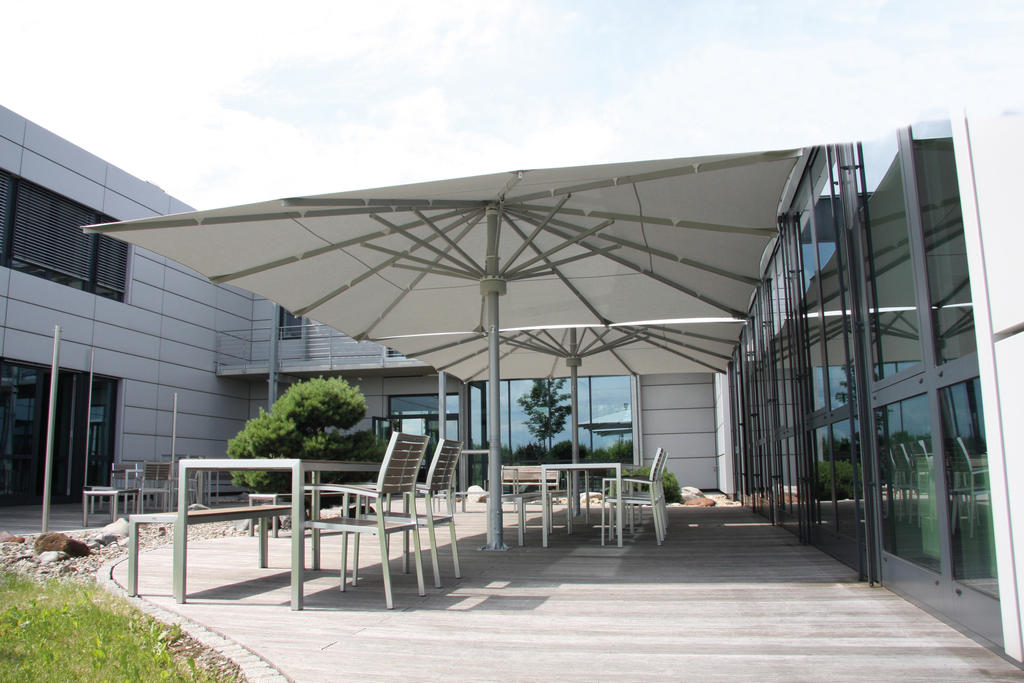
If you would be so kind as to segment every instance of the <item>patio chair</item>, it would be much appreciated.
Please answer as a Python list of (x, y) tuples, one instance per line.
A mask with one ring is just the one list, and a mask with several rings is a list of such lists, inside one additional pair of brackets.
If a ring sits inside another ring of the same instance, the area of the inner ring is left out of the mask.
[[(451, 548), (455, 578), (461, 578), (454, 521), (455, 505), (455, 473), (462, 450), (462, 443), (454, 440), (442, 440), (438, 444), (428, 470), (426, 482), (417, 486), (417, 492), (425, 498), (426, 506), (426, 517), (419, 520), (420, 526), (426, 526), (429, 534), (432, 564), (435, 587), (441, 587), (435, 530), (435, 525), (448, 523), (451, 539)], [(435, 500), (442, 497), (447, 505), (447, 514), (435, 516), (433, 510)]]
[(604, 478), (602, 512), (602, 543), (604, 542), (606, 529), (611, 536), (611, 530), (617, 527), (615, 516), (618, 508), (618, 499), (621, 495), (623, 507), (628, 508), (631, 530), (634, 529), (633, 511), (638, 507), (641, 513), (644, 506), (651, 506), (657, 545), (661, 545), (666, 536), (667, 520), (666, 504), (662, 477), (667, 461), (667, 452), (662, 448), (658, 448), (647, 478), (622, 477), (622, 491), (614, 491), (615, 478)]
[(140, 512), (144, 512), (145, 505), (147, 498), (152, 497), (155, 503), (160, 502), (158, 506), (160, 511), (166, 511), (171, 508), (172, 488), (172, 465), (168, 462), (160, 462), (146, 461), (142, 465), (138, 487), (140, 491)]
[(972, 460), (971, 455), (962, 437), (958, 436), (952, 457), (950, 493), (952, 497), (951, 516), (951, 533), (955, 533), (961, 517), (961, 504), (965, 508), (968, 524), (969, 535), (973, 537), (977, 522), (977, 509), (979, 498), (983, 499), (987, 496), (989, 488), (988, 479), (988, 468), (982, 464), (984, 460)]
[(136, 513), (140, 512), (140, 505), (141, 491), (138, 477), (139, 471), (136, 464), (114, 463), (111, 468), (110, 485), (87, 485), (82, 491), (82, 527), (88, 526), (89, 515), (95, 511), (95, 503), (97, 499), (106, 499), (108, 503), (112, 522), (117, 519), (119, 503), (123, 502), (123, 509), (127, 512), (130, 502), (134, 504)]
[[(372, 486), (331, 485), (331, 490), (344, 494), (340, 517), (327, 520), (309, 520), (305, 522), (305, 528), (342, 531), (340, 591), (345, 592), (347, 579), (348, 534), (356, 534), (353, 555), (352, 586), (358, 585), (359, 536), (364, 533), (378, 535), (387, 609), (394, 608), (390, 575), (388, 536), (395, 533), (412, 533), (419, 595), (425, 595), (420, 542), (418, 530), (419, 524), (415, 502), (417, 476), (428, 445), (428, 437), (394, 432), (389, 442), (376, 484)], [(403, 498), (403, 513), (396, 513), (391, 511), (393, 495)], [(374, 501), (375, 514), (362, 516), (361, 512), (370, 501)], [(355, 505), (350, 507), (349, 496), (355, 497)]]

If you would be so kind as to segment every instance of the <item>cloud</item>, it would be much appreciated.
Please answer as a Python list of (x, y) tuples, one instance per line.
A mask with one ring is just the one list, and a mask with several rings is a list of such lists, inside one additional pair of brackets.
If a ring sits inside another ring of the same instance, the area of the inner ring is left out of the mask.
[(285, 11), (271, 2), (178, 2), (171, 11), (144, 3), (56, 3), (5, 8), (6, 51), (19, 57), (19, 66), (0, 74), (2, 104), (202, 209), (275, 197), (352, 189), (522, 168), (741, 151), (865, 138), (964, 106), (1020, 107), (1018, 83), (1024, 82), (1021, 40), (1024, 10), (995, 0), (970, 5), (870, 2), (847, 8), (813, 0), (779, 7), (733, 2), (652, 2), (639, 8), (613, 3), (522, 2), (301, 3)]

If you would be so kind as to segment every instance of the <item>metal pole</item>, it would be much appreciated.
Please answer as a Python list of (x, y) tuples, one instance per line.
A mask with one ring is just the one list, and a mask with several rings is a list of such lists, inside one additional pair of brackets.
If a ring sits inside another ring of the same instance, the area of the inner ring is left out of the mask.
[(489, 354), (489, 400), (488, 404), (489, 432), (488, 477), (489, 487), (487, 499), (487, 543), (482, 550), (508, 550), (503, 541), (503, 527), (501, 497), (502, 464), (501, 439), (499, 345), (499, 296), (506, 292), (506, 283), (498, 275), (498, 216), (496, 207), (490, 206), (486, 210), (487, 226), (487, 241), (486, 276), (481, 282), (481, 292), (486, 298), (487, 325)]
[(171, 445), (171, 456), (172, 468), (176, 458), (176, 428), (178, 408), (178, 394), (176, 391), (173, 395), (172, 414)]
[[(583, 360), (577, 355), (578, 347), (577, 329), (573, 328), (569, 332), (570, 356), (565, 360), (570, 369), (571, 387), (571, 463), (579, 463), (579, 429), (578, 406), (578, 370)], [(580, 514), (577, 492), (578, 480), (577, 473), (572, 472), (570, 478), (572, 482), (572, 490), (568, 498), (571, 513)]]
[(268, 360), (268, 401), (267, 410), (270, 411), (277, 399), (278, 387), (278, 353), (280, 310), (280, 306), (276, 302), (273, 306), (272, 318), (270, 326), (270, 334)]
[(444, 371), (438, 371), (438, 436), (439, 442), (446, 439), (446, 421), (447, 416), (446, 407), (446, 375)]
[(43, 533), (48, 532), (51, 494), (51, 485), (54, 431), (59, 368), (60, 325), (56, 325), (54, 331), (49, 403), (47, 435), (45, 454), (42, 523), (41, 529)]
[(84, 479), (88, 484), (89, 470), (89, 460), (91, 420), (91, 402), (93, 390), (94, 366), (95, 348), (90, 351), (90, 366), (88, 380), (87, 398), (85, 411), (86, 415), (85, 446), (85, 475)]

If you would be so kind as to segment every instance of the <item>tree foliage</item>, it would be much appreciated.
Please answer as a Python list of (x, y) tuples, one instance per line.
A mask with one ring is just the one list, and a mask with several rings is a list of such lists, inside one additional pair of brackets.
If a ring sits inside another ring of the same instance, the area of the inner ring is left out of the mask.
[[(232, 458), (300, 458), (318, 460), (382, 460), (385, 446), (371, 432), (341, 433), (356, 425), (366, 415), (366, 402), (360, 391), (340, 378), (325, 379), (321, 377), (294, 384), (276, 401), (269, 413), (260, 409), (260, 414), (247, 422), (240, 433), (228, 442), (228, 455)], [(234, 485), (262, 492), (287, 492), (290, 488), (290, 475), (283, 473), (237, 471), (233, 475)], [(346, 477), (339, 473), (333, 480), (338, 481)]]
[(563, 391), (566, 381), (563, 377), (557, 380), (545, 379), (535, 379), (529, 393), (519, 397), (517, 401), (526, 414), (526, 427), (535, 438), (546, 443), (550, 451), (552, 438), (563, 430), (567, 419), (571, 414), (571, 406), (566, 403), (571, 396)]

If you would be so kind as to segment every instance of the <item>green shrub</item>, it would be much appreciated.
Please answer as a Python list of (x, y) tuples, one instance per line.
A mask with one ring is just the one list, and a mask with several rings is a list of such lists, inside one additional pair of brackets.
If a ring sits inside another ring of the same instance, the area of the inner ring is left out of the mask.
[[(663, 473), (662, 478), (665, 497), (667, 503), (678, 503), (682, 501), (681, 487), (676, 476), (671, 472), (666, 469)], [(622, 475), (625, 477), (649, 478), (650, 474), (650, 466), (638, 469), (624, 470)]]
[[(554, 444), (551, 449), (549, 456), (551, 462), (571, 462), (572, 458), (572, 444), (571, 440), (565, 440)], [(584, 460), (588, 458), (589, 452), (583, 444), (579, 444), (579, 454), (580, 460)]]
[[(370, 431), (342, 434), (360, 421), (366, 414), (365, 399), (358, 389), (339, 378), (316, 378), (292, 385), (275, 403), (269, 413), (261, 410), (257, 417), (249, 420), (241, 432), (227, 444), (230, 458), (298, 458), (318, 460), (382, 461), (386, 445)], [(290, 488), (290, 475), (286, 473), (249, 471), (233, 472), (233, 481), (237, 486), (262, 492), (288, 492)], [(324, 481), (336, 482), (365, 478), (365, 474), (333, 473), (324, 476)]]
[(595, 449), (591, 459), (597, 461), (606, 462), (631, 462), (633, 459), (633, 444), (632, 440), (623, 440), (614, 443), (606, 448)]
[[(512, 456), (511, 462), (514, 464), (544, 462), (547, 456), (547, 450), (541, 443), (531, 442), (517, 448)], [(508, 461), (503, 458), (503, 462), (510, 462)]]
[[(834, 461), (835, 469), (836, 496), (837, 500), (851, 499), (855, 498), (855, 475), (852, 463), (846, 460), (838, 460)], [(818, 461), (816, 467), (816, 474), (817, 496), (819, 500), (832, 500), (832, 463), (828, 461)], [(859, 466), (857, 475), (859, 478), (860, 470)]]

